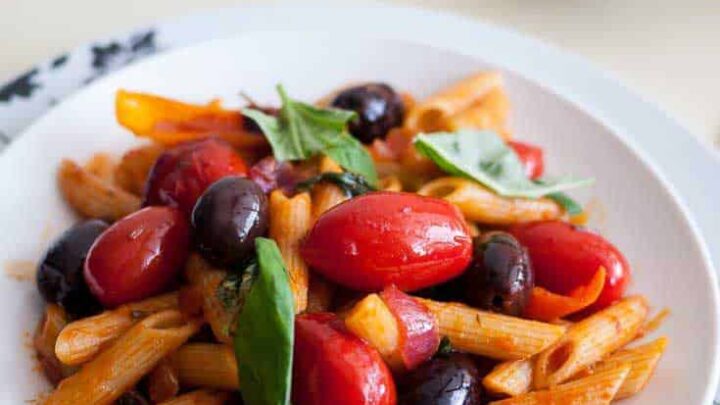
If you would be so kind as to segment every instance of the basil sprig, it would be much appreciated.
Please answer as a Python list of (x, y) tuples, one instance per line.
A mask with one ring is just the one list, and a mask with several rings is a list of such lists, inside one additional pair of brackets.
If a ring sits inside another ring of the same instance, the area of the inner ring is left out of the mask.
[(304, 160), (321, 153), (327, 155), (345, 169), (363, 176), (372, 184), (377, 184), (377, 175), (372, 158), (362, 144), (348, 133), (347, 125), (356, 115), (353, 111), (320, 108), (289, 98), (281, 84), (276, 88), (282, 101), (282, 106), (277, 118), (254, 108), (246, 108), (242, 110), (243, 114), (256, 122), (271, 145), (274, 157), (279, 161), (294, 160)]
[(316, 176), (297, 184), (296, 190), (301, 191), (305, 191), (311, 189), (315, 184), (324, 182), (333, 184), (337, 186), (349, 197), (354, 197), (376, 190), (371, 184), (369, 184), (363, 176), (354, 173), (346, 172), (340, 173), (326, 172)]
[(592, 184), (594, 179), (576, 179), (571, 177), (551, 178), (544, 178), (538, 181), (533, 181), (527, 177), (522, 163), (514, 151), (494, 132), (485, 130), (481, 131), (464, 130), (451, 133), (444, 132), (418, 135), (414, 142), (415, 148), (449, 174), (468, 178), (484, 185), (499, 195), (510, 197), (535, 198), (546, 196), (558, 202), (571, 216), (582, 210), (579, 204), (561, 192), (567, 190)]
[(255, 243), (258, 267), (258, 274), (246, 298), (241, 312), (238, 317), (234, 342), (234, 346), (244, 402), (249, 405), (288, 405), (290, 401), (292, 374), (294, 325), (294, 301), (289, 285), (289, 281), (279, 249), (273, 240), (264, 238), (256, 238)]

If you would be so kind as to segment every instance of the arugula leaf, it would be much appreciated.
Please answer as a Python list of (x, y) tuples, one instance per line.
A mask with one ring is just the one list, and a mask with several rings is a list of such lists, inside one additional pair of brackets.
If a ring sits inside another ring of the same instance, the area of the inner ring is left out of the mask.
[(242, 109), (243, 114), (256, 122), (271, 145), (274, 156), (278, 161), (307, 159), (320, 153), (326, 154), (346, 170), (363, 175), (372, 184), (377, 183), (377, 175), (372, 158), (362, 144), (350, 135), (347, 129), (347, 123), (356, 116), (355, 112), (337, 109), (324, 109), (290, 99), (282, 86), (278, 84), (277, 89), (282, 101), (282, 107), (277, 118), (257, 109), (249, 108)]
[(292, 372), (294, 325), (294, 304), (287, 274), (278, 247), (272, 239), (256, 238), (255, 243), (258, 262), (258, 275), (245, 301), (242, 311), (238, 317), (234, 342), (235, 353), (238, 365), (239, 378), (242, 382), (242, 393), (245, 403), (249, 405), (288, 405), (290, 400)]
[(413, 143), (418, 151), (432, 160), (444, 171), (450, 174), (469, 178), (482, 184), (501, 195), (511, 197), (538, 198), (550, 194), (591, 184), (593, 179), (575, 179), (568, 177), (553, 179), (544, 179), (542, 183), (536, 183), (526, 177), (523, 166), (516, 154), (505, 143), (497, 134), (491, 131), (478, 131), (465, 130), (452, 133), (419, 134)]
[(334, 184), (343, 190), (348, 197), (354, 197), (373, 191), (377, 190), (365, 180), (365, 178), (360, 175), (348, 172), (340, 173), (327, 172), (316, 176), (297, 184), (296, 189), (301, 191), (310, 190), (316, 183), (326, 182)]

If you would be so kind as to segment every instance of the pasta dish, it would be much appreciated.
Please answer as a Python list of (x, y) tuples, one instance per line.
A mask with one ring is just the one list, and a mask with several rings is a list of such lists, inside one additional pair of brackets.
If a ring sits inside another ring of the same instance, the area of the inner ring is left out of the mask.
[(587, 229), (588, 212), (568, 194), (572, 189), (591, 186), (592, 179), (546, 173), (543, 148), (517, 139), (508, 124), (510, 101), (499, 72), (479, 72), (421, 99), (382, 83), (355, 84), (311, 103), (292, 98), (281, 84), (277, 88), (280, 104), (262, 105), (247, 97), (247, 105), (239, 110), (225, 109), (217, 99), (205, 104), (192, 104), (145, 93), (118, 90), (115, 101), (117, 122), (144, 142), (120, 155), (99, 152), (82, 162), (64, 159), (57, 170), (59, 193), (82, 220), (56, 238), (39, 262), (36, 282), (46, 306), (32, 341), (38, 360), (53, 389), (37, 401), (49, 405), (73, 404), (420, 405), (608, 404), (640, 393), (649, 381), (668, 343), (665, 337), (641, 341), (660, 326), (668, 311), (652, 313), (644, 296), (627, 294), (632, 268), (619, 249), (601, 235)]

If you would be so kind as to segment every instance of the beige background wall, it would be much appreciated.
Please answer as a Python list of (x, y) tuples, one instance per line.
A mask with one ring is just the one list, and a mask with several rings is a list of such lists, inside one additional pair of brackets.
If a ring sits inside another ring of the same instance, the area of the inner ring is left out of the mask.
[[(645, 98), (658, 104), (706, 142), (715, 144), (720, 138), (720, 0), (438, 0), (395, 0), (391, 3), (413, 5), (471, 16), (479, 20), (512, 27), (584, 56), (608, 71)], [(0, 83), (36, 63), (89, 40), (149, 23), (156, 19), (186, 14), (210, 8), (252, 3), (279, 3), (275, 1), (191, 0), (0, 0)], [(347, 0), (335, 0), (333, 4), (352, 4)]]

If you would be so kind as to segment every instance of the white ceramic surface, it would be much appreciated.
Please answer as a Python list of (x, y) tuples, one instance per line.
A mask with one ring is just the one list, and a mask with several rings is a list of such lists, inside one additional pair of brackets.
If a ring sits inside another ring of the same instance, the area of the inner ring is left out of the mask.
[[(54, 172), (61, 157), (85, 158), (97, 150), (120, 152), (135, 140), (114, 123), (113, 94), (119, 87), (147, 91), (198, 102), (217, 96), (237, 105), (239, 89), (262, 101), (274, 101), (274, 84), (282, 80), (293, 97), (312, 99), (341, 84), (359, 80), (384, 80), (422, 96), (470, 72), (488, 67), (482, 60), (442, 49), (393, 40), (345, 36), (341, 38), (309, 32), (256, 32), (175, 51), (140, 63), (101, 80), (67, 100), (41, 119), (7, 149), (0, 163), (0, 219), (3, 231), (0, 235), (0, 264), (10, 260), (36, 260), (48, 243), (45, 234), (57, 235), (74, 220), (55, 190)], [(545, 146), (549, 172), (594, 176), (598, 181), (592, 189), (577, 194), (582, 200), (600, 199), (605, 214), (594, 224), (626, 253), (636, 272), (632, 290), (646, 294), (657, 307), (671, 306), (673, 315), (660, 332), (671, 337), (671, 345), (647, 391), (627, 404), (703, 404), (710, 400), (717, 373), (718, 343), (717, 284), (704, 246), (669, 189), (620, 137), (574, 106), (539, 86), (508, 72), (507, 84), (513, 103), (513, 126), (518, 137)], [(0, 399), (13, 404), (33, 397), (44, 385), (31, 360), (24, 333), (31, 330), (38, 316), (40, 302), (32, 284), (2, 278), (0, 284), (4, 305), (0, 312), (8, 322), (0, 331)]]

